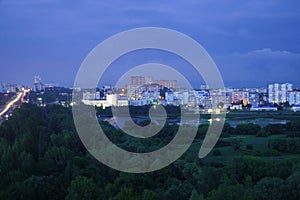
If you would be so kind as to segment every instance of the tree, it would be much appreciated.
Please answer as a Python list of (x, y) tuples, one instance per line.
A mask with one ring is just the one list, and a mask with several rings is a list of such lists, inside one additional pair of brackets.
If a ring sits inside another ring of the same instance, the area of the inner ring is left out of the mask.
[(47, 165), (45, 166), (48, 172), (52, 172), (52, 173), (56, 171), (58, 172), (62, 172), (66, 166), (69, 159), (70, 160), (72, 158), (73, 154), (70, 150), (62, 146), (63, 147), (58, 147), (54, 146), (54, 147), (49, 148), (46, 152), (43, 159), (43, 164)]
[(198, 191), (194, 189), (192, 192), (191, 196), (189, 200), (204, 200), (204, 199), (203, 195), (201, 195), (197, 192)]
[(289, 198), (287, 199), (300, 199), (300, 172), (297, 172), (293, 174), (286, 180), (286, 184), (288, 188), (289, 194)]
[(300, 139), (298, 138), (296, 139), (287, 139), (287, 144), (286, 142), (287, 147), (286, 148), (287, 152), (292, 153), (296, 153), (300, 152)]
[(1, 174), (5, 174), (7, 172), (17, 169), (19, 166), (18, 155), (13, 149), (9, 147), (4, 153), (1, 158)]
[(156, 192), (153, 191), (148, 189), (145, 189), (142, 194), (141, 199), (145, 200), (149, 200), (158, 199), (158, 194), (157, 196)]
[(256, 135), (259, 131), (262, 128), (259, 125), (251, 123), (247, 123), (249, 124), (241, 124), (237, 125), (237, 126), (235, 130), (235, 134), (240, 135)]
[(218, 169), (211, 167), (203, 167), (201, 170), (201, 175), (200, 173), (199, 179), (200, 179), (197, 185), (197, 190), (205, 196), (209, 193), (208, 192), (214, 189), (217, 189), (221, 181), (221, 178), (223, 174), (223, 170), (222, 169)]
[(136, 200), (137, 198), (136, 199), (136, 195), (133, 190), (134, 189), (128, 188), (124, 187), (126, 188), (122, 188), (120, 192), (112, 199), (115, 200)]
[(36, 163), (32, 155), (28, 153), (24, 152), (23, 151), (19, 158), (20, 166), (19, 170), (20, 170), (25, 173), (29, 175), (34, 174), (34, 173), (36, 170)]
[(269, 124), (262, 129), (265, 130), (267, 132), (268, 132), (273, 135), (274, 134), (284, 134), (286, 131), (284, 127), (286, 125), (282, 124)]
[(214, 150), (213, 153), (214, 156), (220, 156), (221, 155), (221, 151), (219, 150)]
[(184, 195), (181, 191), (179, 187), (176, 185), (171, 185), (165, 193), (165, 198), (168, 199), (176, 200), (180, 200), (184, 199)]
[(285, 127), (287, 131), (300, 131), (300, 120), (298, 119), (299, 120), (294, 120), (286, 123)]
[(276, 139), (269, 141), (268, 145), (270, 147), (268, 148), (274, 149), (281, 152), (287, 152), (287, 141), (284, 139)]
[(68, 188), (68, 193), (65, 199), (68, 200), (92, 200), (101, 198), (100, 193), (101, 195), (100, 190), (92, 179), (82, 176), (77, 176), (71, 183), (71, 184)]
[(23, 182), (17, 184), (13, 193), (15, 193), (16, 197), (16, 199), (26, 200), (27, 199), (38, 200), (43, 199), (48, 200), (59, 200), (63, 199), (65, 195), (65, 191), (63, 187), (57, 178), (53, 176), (31, 176), (31, 177), (27, 179)]
[(241, 146), (240, 141), (241, 143), (241, 141), (237, 139), (233, 139), (233, 141), (232, 139), (230, 143), (232, 143), (230, 145), (234, 150), (235, 151), (239, 150)]
[(235, 185), (231, 183), (230, 179), (226, 176), (223, 178), (223, 183), (219, 185), (219, 187), (208, 194), (208, 200), (220, 200), (218, 199), (227, 200), (236, 200), (245, 199), (245, 200), (250, 198), (250, 194), (247, 193), (243, 186), (244, 185), (238, 184)]
[(290, 175), (291, 171), (291, 165), (289, 165), (287, 161), (278, 162), (266, 161), (260, 158), (253, 156), (243, 156), (245, 157), (235, 159), (229, 167), (228, 170), (231, 179), (236, 180), (240, 183), (244, 181), (247, 176), (250, 176), (255, 183), (263, 178), (269, 176), (274, 177), (286, 178)]
[(232, 128), (230, 124), (226, 122), (225, 124), (224, 122), (223, 130), (222, 131), (222, 135), (220, 136), (226, 137), (224, 136), (228, 136), (234, 133), (235, 129), (233, 127)]
[(259, 130), (261, 131), (257, 131), (259, 132), (255, 135), (258, 137), (267, 137), (271, 134), (264, 129)]
[(203, 124), (199, 125), (196, 138), (200, 138), (205, 136), (208, 130), (209, 125), (207, 124)]
[(283, 180), (279, 178), (274, 178), (266, 177), (259, 181), (255, 186), (253, 191), (254, 197), (255, 199), (260, 200), (262, 199), (271, 200), (287, 199), (288, 195), (287, 193), (289, 192), (286, 187)]

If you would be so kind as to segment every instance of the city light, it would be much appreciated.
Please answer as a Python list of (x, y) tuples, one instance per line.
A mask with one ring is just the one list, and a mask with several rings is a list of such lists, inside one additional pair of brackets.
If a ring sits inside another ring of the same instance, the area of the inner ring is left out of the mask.
[(25, 90), (22, 92), (17, 93), (17, 96), (9, 102), (7, 104), (4, 109), (0, 112), (0, 117), (4, 114), (18, 101), (22, 98), (22, 103), (24, 102), (24, 98), (26, 95), (26, 93), (30, 92), (30, 89), (26, 89), (28, 90)]
[(4, 114), (18, 101), (19, 101), (23, 94), (22, 93), (18, 93), (16, 97), (5, 106), (4, 110), (0, 113), (0, 117)]

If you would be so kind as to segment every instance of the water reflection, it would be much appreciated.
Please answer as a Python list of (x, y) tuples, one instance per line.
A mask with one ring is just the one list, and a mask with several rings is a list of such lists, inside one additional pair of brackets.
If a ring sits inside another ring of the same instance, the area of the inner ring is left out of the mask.
[[(256, 124), (262, 127), (264, 127), (268, 125), (269, 124), (285, 124), (290, 121), (289, 120), (285, 120), (268, 118), (259, 118), (255, 119), (250, 119), (238, 120), (226, 119), (226, 122), (230, 124), (232, 127), (237, 128), (235, 127), (239, 124), (244, 124), (251, 123)], [(130, 119), (126, 117), (118, 117), (118, 122), (119, 126), (117, 125), (115, 117), (110, 117), (112, 118), (100, 118), (100, 120), (103, 120), (108, 122), (112, 125), (117, 128), (122, 128), (125, 124), (126, 126), (126, 121), (129, 121)], [(150, 120), (146, 117), (144, 118), (135, 117), (131, 119), (138, 124), (146, 120)], [(168, 120), (168, 124), (171, 125), (175, 124), (180, 125), (181, 125), (180, 121), (178, 120)], [(200, 119), (200, 124), (207, 124), (211, 123), (211, 119)], [(194, 125), (198, 123), (194, 120), (192, 120), (189, 123), (189, 125)], [(219, 118), (215, 119), (218, 120), (218, 119)]]

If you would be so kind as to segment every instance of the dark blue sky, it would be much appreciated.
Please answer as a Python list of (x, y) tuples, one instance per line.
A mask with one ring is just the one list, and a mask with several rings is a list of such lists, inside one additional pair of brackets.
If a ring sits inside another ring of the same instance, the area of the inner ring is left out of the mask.
[[(267, 82), (291, 82), (300, 87), (300, 0), (260, 0), (244, 1), (234, 0), (220, 1), (216, 0), (166, 1), (142, 1), (138, 0), (126, 1), (99, 0), (71, 1), (49, 0), (0, 0), (0, 82), (23, 83), (31, 86), (33, 82), (33, 76), (39, 74), (45, 82), (53, 82), (66, 86), (72, 86), (77, 71), (82, 61), (93, 48), (102, 41), (114, 34), (128, 29), (147, 26), (155, 26), (169, 28), (185, 33), (200, 43), (213, 58), (220, 70), (226, 85), (238, 87), (247, 86), (265, 86)], [(191, 76), (191, 81), (194, 86), (198, 86), (198, 79), (193, 76), (193, 72), (186, 71), (186, 76)], [(109, 81), (115, 77), (109, 74), (105, 78)], [(157, 60), (164, 60), (161, 56)]]

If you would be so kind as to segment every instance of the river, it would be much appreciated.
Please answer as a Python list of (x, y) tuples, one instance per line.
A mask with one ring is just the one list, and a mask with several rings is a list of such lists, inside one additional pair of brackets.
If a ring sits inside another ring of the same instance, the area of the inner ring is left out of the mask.
[[(264, 127), (268, 125), (269, 124), (285, 124), (290, 121), (288, 120), (277, 119), (267, 118), (258, 118), (254, 119), (245, 119), (241, 120), (233, 119), (226, 119), (226, 122), (230, 124), (232, 127), (237, 128), (235, 127), (239, 124), (244, 124), (251, 123), (259, 125), (259, 126)], [(130, 120), (129, 118), (125, 117), (118, 117), (117, 120), (113, 117), (109, 118), (101, 118), (101, 120), (107, 121), (112, 125), (116, 127), (123, 127), (126, 123), (126, 121)], [(145, 118), (134, 117), (133, 120), (138, 123), (143, 121), (147, 119)], [(200, 119), (200, 124), (209, 124), (209, 119), (202, 119), (204, 118)], [(175, 123), (179, 125), (179, 121), (177, 120), (170, 120), (169, 123), (170, 125)], [(195, 121), (191, 121), (191, 123), (188, 123), (192, 125), (197, 123), (196, 120)], [(157, 123), (155, 120), (154, 123)]]

